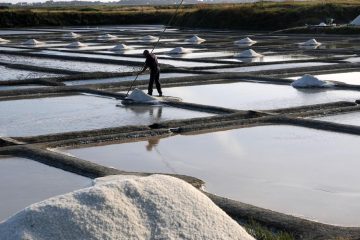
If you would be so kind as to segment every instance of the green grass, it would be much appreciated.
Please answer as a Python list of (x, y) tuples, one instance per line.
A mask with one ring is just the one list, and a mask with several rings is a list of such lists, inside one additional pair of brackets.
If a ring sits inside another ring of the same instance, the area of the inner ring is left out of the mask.
[[(267, 2), (240, 4), (221, 4), (209, 5), (203, 4), (183, 6), (175, 20), (174, 25), (182, 27), (197, 27), (231, 29), (254, 30), (276, 30), (299, 26), (303, 26), (306, 24), (318, 24), (328, 18), (334, 18), (336, 23), (347, 23), (360, 14), (360, 1), (354, 0), (333, 0), (327, 1), (324, 0), (320, 1), (300, 2), (288, 1), (279, 3)], [(77, 25), (127, 24), (166, 24), (175, 11), (175, 6), (90, 6), (86, 7), (83, 6), (79, 7), (26, 8), (13, 7), (6, 9), (0, 9), (0, 27), (54, 26)]]
[(271, 231), (271, 230), (252, 220), (250, 222), (245, 225), (247, 232), (258, 240), (294, 240), (294, 239), (291, 235), (291, 234), (281, 231)]

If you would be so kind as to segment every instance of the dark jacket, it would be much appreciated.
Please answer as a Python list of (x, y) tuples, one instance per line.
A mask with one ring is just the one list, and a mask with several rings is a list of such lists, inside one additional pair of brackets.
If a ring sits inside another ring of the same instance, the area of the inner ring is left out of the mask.
[(147, 68), (148, 67), (151, 71), (152, 72), (156, 72), (160, 70), (160, 69), (156, 55), (152, 53), (150, 53), (146, 58), (145, 64)]

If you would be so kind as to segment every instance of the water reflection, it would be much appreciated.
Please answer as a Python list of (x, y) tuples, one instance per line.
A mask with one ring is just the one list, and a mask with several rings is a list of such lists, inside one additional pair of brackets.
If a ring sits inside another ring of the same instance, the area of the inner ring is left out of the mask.
[(163, 112), (163, 106), (142, 106), (136, 105), (138, 106), (126, 106), (125, 108), (131, 111), (137, 115), (143, 115), (148, 113), (151, 118), (155, 120), (160, 120), (162, 116)]

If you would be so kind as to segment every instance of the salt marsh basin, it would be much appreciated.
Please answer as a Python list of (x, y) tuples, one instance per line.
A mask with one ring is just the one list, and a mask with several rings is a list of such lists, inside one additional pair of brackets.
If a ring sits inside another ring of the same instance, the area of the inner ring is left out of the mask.
[[(360, 188), (356, 183), (360, 180), (357, 171), (359, 164), (357, 160), (360, 153), (357, 147), (359, 143), (358, 138), (350, 135), (330, 133), (303, 128), (284, 126), (273, 126), (269, 127), (260, 127), (205, 134), (201, 135), (179, 136), (162, 139), (149, 139), (148, 141), (69, 150), (67, 152), (81, 158), (105, 165), (128, 171), (140, 171), (185, 174), (195, 176), (205, 180), (207, 191), (244, 202), (289, 214), (336, 225), (359, 226), (358, 215), (360, 208)], [(345, 154), (347, 159), (341, 159)]]

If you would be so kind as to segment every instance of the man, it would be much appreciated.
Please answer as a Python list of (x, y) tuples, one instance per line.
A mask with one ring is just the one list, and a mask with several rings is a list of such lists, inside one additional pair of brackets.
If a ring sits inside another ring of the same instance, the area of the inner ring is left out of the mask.
[(146, 49), (143, 53), (144, 57), (146, 58), (145, 65), (141, 72), (139, 73), (143, 73), (148, 67), (150, 70), (150, 79), (148, 87), (148, 95), (152, 95), (153, 90), (153, 86), (154, 80), (158, 92), (160, 97), (162, 94), (161, 85), (159, 80), (160, 74), (160, 68), (158, 63), (157, 58), (155, 54), (151, 53), (147, 50)]

